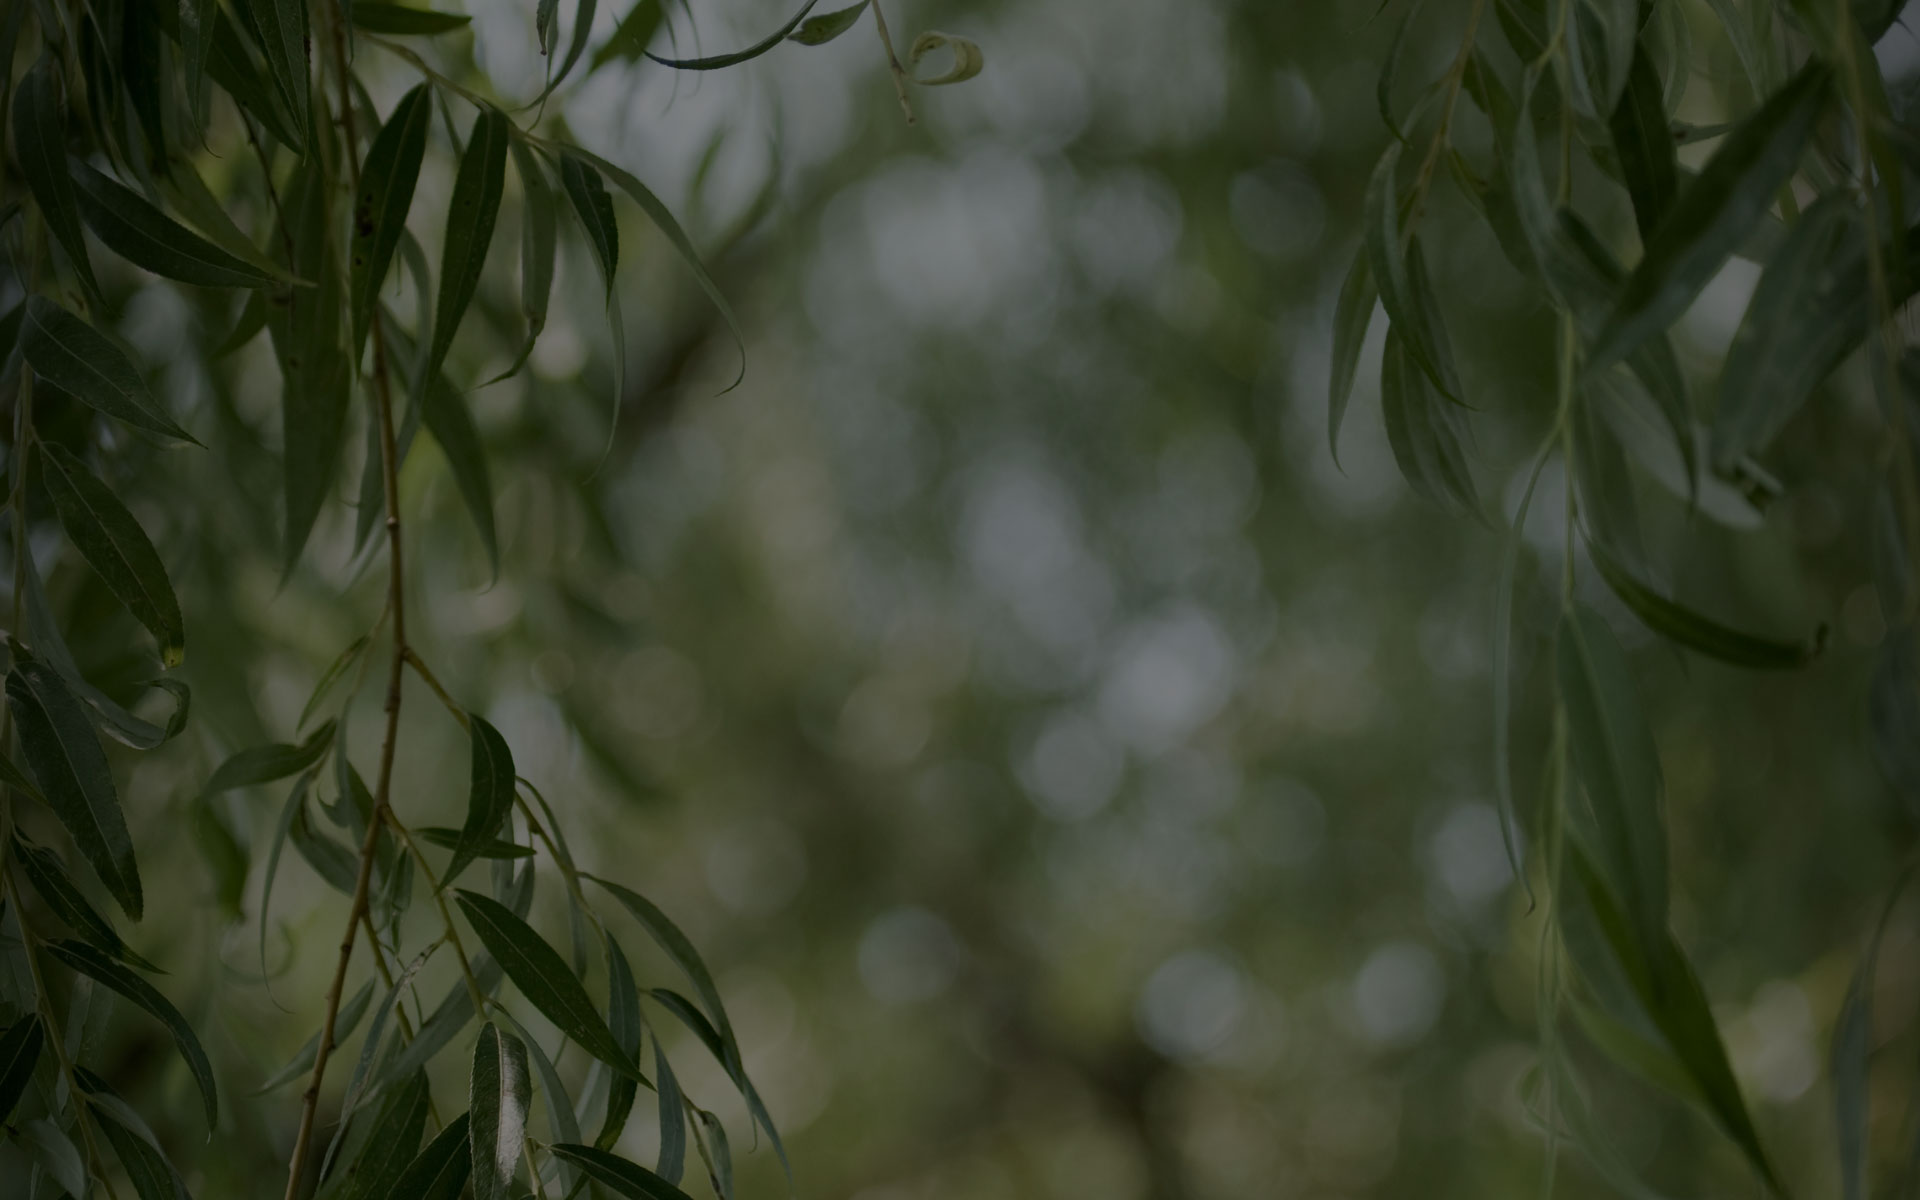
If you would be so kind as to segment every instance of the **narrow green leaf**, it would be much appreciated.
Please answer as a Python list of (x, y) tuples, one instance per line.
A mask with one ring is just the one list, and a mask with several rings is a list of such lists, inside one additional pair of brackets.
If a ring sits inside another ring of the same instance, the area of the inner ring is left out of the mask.
[(677, 1185), (684, 1176), (687, 1140), (683, 1093), (658, 1038), (654, 1042), (654, 1056), (658, 1094), (658, 1115), (660, 1146), (655, 1173)]
[(1657, 750), (1642, 715), (1626, 659), (1607, 624), (1582, 608), (1563, 613), (1557, 638), (1558, 679), (1576, 771), (1588, 804), (1574, 804), (1569, 822), (1577, 839), (1586, 840), (1609, 885), (1619, 893), (1643, 945), (1655, 945), (1667, 936), (1668, 868), (1662, 780)]
[(913, 82), (924, 87), (944, 86), (964, 82), (977, 76), (984, 68), (984, 55), (978, 44), (967, 38), (938, 31), (928, 31), (917, 36), (909, 48), (909, 67), (917, 67), (924, 58), (942, 49), (948, 49), (952, 55), (952, 62), (947, 70), (928, 75), (913, 75)]
[(61, 101), (57, 62), (49, 51), (26, 72), (13, 98), (12, 127), (16, 164), (52, 233), (90, 294), (99, 296), (99, 288), (91, 269), (82, 232), (77, 201), (67, 167), (66, 115)]
[[(791, 1168), (784, 1146), (770, 1115), (756, 1089), (738, 1063), (737, 1047), (730, 1048), (721, 1031), (715, 1028), (691, 1001), (668, 989), (650, 989), (648, 994), (686, 1025), (725, 1069), (744, 1099), (751, 1117), (766, 1132), (791, 1184)], [(726, 1146), (724, 1133), (715, 1122), (710, 1130), (717, 1144), (719, 1163), (710, 1161), (709, 1165), (717, 1171), (726, 1166)], [(703, 1122), (710, 1120), (710, 1114), (702, 1113)]]
[(607, 297), (610, 303), (619, 253), (618, 232), (610, 196), (599, 173), (575, 155), (563, 154), (560, 159), (562, 183), (576, 215), (587, 235), (602, 273)]
[(357, 29), (371, 33), (397, 36), (434, 35), (465, 28), (472, 19), (466, 14), (443, 12), (369, 0), (354, 0), (350, 19)]
[(39, 656), (53, 667), (63, 681), (87, 707), (91, 719), (101, 731), (135, 750), (150, 750), (177, 736), (185, 726), (192, 696), (186, 684), (177, 678), (165, 677), (147, 681), (147, 686), (168, 692), (177, 702), (164, 727), (136, 717), (85, 679), (66, 646), (48, 602), (39, 573), (29, 558), (24, 563), (27, 588), (25, 596), (28, 635)]
[(1678, 171), (1674, 141), (1667, 118), (1660, 80), (1643, 45), (1635, 51), (1625, 86), (1609, 121), (1613, 144), (1633, 202), (1636, 220), (1643, 242), (1651, 238), (1671, 207), (1678, 192)]
[(631, 1058), (626, 1055), (566, 961), (525, 922), (502, 903), (463, 888), (457, 892), (458, 903), (486, 947), (523, 995), (567, 1036), (578, 1042), (585, 1051), (618, 1070), (645, 1082)]
[(697, 1148), (708, 1168), (710, 1182), (721, 1200), (735, 1200), (732, 1159), (725, 1127), (713, 1114), (705, 1110), (696, 1110), (699, 1122), (694, 1127)]
[[(353, 235), (350, 242), (350, 294), (352, 309), (351, 357), (357, 361), (392, 258), (405, 226), (423, 158), (432, 106), (430, 85), (421, 83), (403, 97), (377, 135), (367, 155), (353, 209)], [(354, 5), (355, 20), (360, 23), (369, 5), (362, 3)]]
[[(452, 984), (442, 1000), (420, 1025), (413, 1040), (385, 1063), (375, 1080), (382, 1087), (428, 1064), (456, 1038), (474, 1016), (473, 1005), (465, 981)], [(478, 954), (472, 960), (472, 966), (483, 995), (493, 995), (501, 978), (501, 969), (488, 955)]]
[(856, 4), (833, 12), (811, 17), (802, 22), (794, 32), (788, 35), (788, 40), (804, 45), (815, 46), (827, 43), (839, 37), (853, 26), (868, 7), (868, 0), (860, 0)]
[(1461, 409), (1437, 396), (1426, 377), (1410, 362), (1411, 355), (1396, 323), (1389, 331), (1382, 363), (1381, 395), (1383, 416), (1390, 446), (1403, 477), (1418, 495), (1446, 511), (1461, 515), (1479, 515), (1479, 500), (1465, 452), (1467, 428)]
[(1422, 285), (1424, 273), (1413, 262), (1421, 256), (1418, 242), (1407, 237), (1401, 223), (1396, 173), (1402, 146), (1397, 142), (1390, 144), (1377, 165), (1368, 186), (1365, 204), (1365, 240), (1371, 273), (1383, 306), (1417, 365), (1444, 395), (1457, 402), (1465, 395), (1431, 295)]
[(186, 1200), (187, 1194), (184, 1184), (159, 1147), (123, 1124), (114, 1113), (94, 1103), (92, 1119), (112, 1147), (140, 1200)]
[(659, 0), (639, 0), (620, 21), (614, 32), (590, 60), (590, 70), (595, 70), (616, 59), (628, 62), (636, 61), (643, 56), (662, 20), (664, 13)]
[(139, 920), (143, 910), (142, 891), (133, 847), (106, 757), (85, 709), (52, 666), (16, 650), (16, 661), (6, 680), (7, 701), (14, 718), (29, 771), (56, 814), (113, 898), (132, 919)]
[(275, 89), (296, 127), (303, 130), (309, 126), (309, 86), (307, 52), (309, 37), (305, 0), (240, 0), (251, 26), (258, 34)]
[(248, 749), (232, 755), (217, 768), (201, 790), (205, 795), (273, 781), (294, 775), (317, 763), (333, 745), (336, 723), (328, 720), (304, 742), (296, 745), (282, 743)]
[(184, 657), (184, 624), (179, 605), (158, 553), (139, 524), (109, 488), (91, 475), (77, 458), (56, 443), (43, 442), (44, 481), (69, 540), (131, 614), (156, 637), (162, 662), (169, 668), (178, 666)]
[(493, 505), (493, 491), (484, 448), (464, 398), (441, 374), (431, 383), (421, 403), (423, 422), (445, 455), (457, 487), (487, 554), (492, 572), (497, 578), (499, 566), (499, 552)]
[(489, 1022), (483, 1026), (473, 1055), (469, 1097), (471, 1172), (474, 1200), (507, 1200), (522, 1152), (530, 1093), (530, 1084), (525, 1047), (518, 1039)]
[(546, 324), (557, 255), (557, 206), (552, 186), (534, 151), (517, 136), (510, 144), (524, 199), (521, 226), (521, 300), (528, 328), (527, 337), (513, 363), (489, 382), (498, 382), (517, 373), (528, 360)]
[(1729, 627), (1653, 591), (1636, 578), (1600, 545), (1589, 538), (1586, 543), (1592, 562), (1612, 590), (1649, 628), (1676, 643), (1732, 665), (1760, 669), (1799, 669), (1811, 663), (1821, 652), (1825, 629), (1807, 641), (1795, 643), (1759, 637)]
[(575, 7), (571, 36), (566, 54), (539, 96), (538, 101), (543, 101), (569, 77), (583, 55), (590, 39), (597, 12), (597, 0), (578, 0)]
[(1343, 283), (1336, 306), (1334, 318), (1327, 429), (1330, 450), (1337, 465), (1339, 435), (1352, 390), (1366, 336), (1378, 299), (1378, 291), (1373, 279), (1367, 251), (1363, 249), (1355, 258)]
[[(608, 1024), (622, 1050), (637, 1062), (639, 1058), (642, 1024), (637, 987), (628, 960), (616, 940), (609, 934), (604, 938), (608, 967)], [(605, 1117), (594, 1144), (601, 1149), (609, 1149), (617, 1143), (629, 1116), (637, 1093), (637, 1083), (629, 1077), (617, 1075), (610, 1080)], [(669, 1090), (669, 1083), (662, 1077), (657, 1081), (663, 1121), (663, 1155), (665, 1151), (665, 1116)], [(656, 1052), (656, 1062), (664, 1066), (664, 1058)], [(674, 1112), (678, 1117), (677, 1088)]]
[(386, 1195), (384, 1200), (458, 1200), (465, 1187), (471, 1166), (468, 1136), (469, 1114), (464, 1112), (456, 1118), (417, 1155)]
[(13, 1023), (0, 1037), (0, 1122), (7, 1122), (30, 1081), (44, 1042), (44, 1030), (37, 1014), (29, 1013)]
[(296, 725), (296, 732), (307, 724), (320, 704), (359, 657), (370, 643), (368, 635), (362, 635), (347, 646), (320, 677), (303, 708)]
[(82, 939), (108, 955), (150, 972), (158, 972), (158, 968), (126, 946), (109, 920), (94, 909), (68, 874), (58, 854), (47, 848), (29, 843), (17, 829), (12, 842), (12, 855), (44, 903)]
[(182, 441), (195, 442), (155, 401), (136, 367), (119, 347), (78, 317), (41, 295), (29, 297), (20, 340), (24, 357), (36, 375), (88, 405), (131, 426)]
[(70, 164), (81, 214), (100, 241), (131, 263), (157, 275), (191, 284), (224, 288), (255, 288), (275, 283), (274, 276), (233, 255), (181, 225), (140, 196), (82, 160), (74, 159)]
[(590, 1178), (614, 1190), (618, 1195), (636, 1200), (689, 1200), (685, 1193), (671, 1183), (645, 1168), (596, 1147), (577, 1144), (557, 1144), (550, 1147), (551, 1154), (577, 1165)]
[(1765, 215), (1778, 192), (1795, 174), (1802, 154), (1825, 107), (1831, 84), (1831, 70), (1817, 61), (1809, 64), (1728, 136), (1696, 178), (1683, 191), (1647, 243), (1646, 252), (1626, 284), (1589, 358), (1588, 369), (1595, 372), (1623, 359), (1648, 338), (1672, 325)]
[(647, 53), (647, 57), (668, 67), (689, 70), (710, 70), (728, 67), (754, 59), (776, 47), (798, 28), (819, 0), (807, 0), (794, 16), (773, 33), (760, 41), (742, 50), (722, 55), (692, 59), (669, 59)]
[(515, 772), (509, 747), (495, 728), (476, 714), (470, 714), (470, 784), (467, 817), (461, 833), (461, 841), (441, 878), (443, 886), (458, 876), (480, 853), (480, 848), (496, 841), (501, 827), (512, 811), (515, 788)]
[[(392, 1013), (411, 982), (441, 943), (435, 942), (414, 957), (396, 978), (376, 1008), (341, 1102), (336, 1133), (322, 1161), (321, 1178), (327, 1177), (334, 1159), (351, 1124), (351, 1119), (374, 1085), (376, 1064), (386, 1043), (385, 1031)], [(417, 1067), (396, 1078), (411, 1079), (417, 1074)]]
[[(258, 1097), (309, 1075), (316, 1058), (320, 1035), (316, 1031), (294, 1056), (249, 1095)], [(336, 1017), (335, 1039), (338, 1044), (350, 1037), (367, 1010), (372, 998), (373, 980), (367, 980), (340, 1008)]]
[[(547, 1142), (578, 1142), (581, 1136), (572, 1099), (556, 1068), (535, 1037), (505, 1009), (500, 1008), (497, 1015), (511, 1026), (525, 1049), (527, 1057), (539, 1078), (539, 1089), (548, 1121)], [(559, 1163), (557, 1189), (564, 1195), (577, 1195), (576, 1180), (572, 1168)]]
[(218, 1112), (216, 1084), (209, 1061), (190, 1025), (165, 997), (131, 970), (84, 943), (71, 941), (60, 941), (47, 946), (48, 952), (70, 968), (99, 982), (146, 1011), (165, 1025), (194, 1077), (200, 1091), (209, 1130), (216, 1126)]
[(72, 1196), (86, 1196), (88, 1188), (88, 1173), (78, 1150), (64, 1133), (47, 1118), (37, 1118), (21, 1125), (18, 1130), (18, 1138), (27, 1147), (39, 1168)]
[(389, 1195), (407, 1171), (420, 1150), (430, 1102), (429, 1084), (425, 1072), (416, 1072), (402, 1087), (388, 1094), (375, 1119), (372, 1136), (356, 1160), (347, 1170), (348, 1181), (340, 1194), (343, 1200), (374, 1200)]
[[(326, 882), (344, 896), (353, 896), (358, 885), (359, 861), (357, 851), (330, 838), (315, 828), (303, 793), (300, 803), (293, 805), (293, 818), (289, 828), (289, 839), (303, 860)], [(311, 777), (302, 777), (303, 785)]]
[[(280, 97), (278, 89), (259, 65), (234, 23), (223, 9), (216, 9), (213, 38), (209, 50), (207, 72), (237, 104), (261, 124), (274, 138), (298, 153), (304, 152), (307, 121), (304, 112), (296, 117)], [(271, 4), (273, 0), (249, 0)]]
[[(483, 859), (512, 859), (533, 857), (534, 851), (531, 847), (497, 839), (478, 846), (475, 857)], [(433, 845), (448, 849), (454, 849), (460, 846), (462, 841), (462, 831), (447, 827), (416, 827), (412, 832), (420, 839)]]
[(504, 113), (489, 106), (476, 118), (458, 169), (445, 226), (440, 282), (432, 340), (416, 389), (437, 375), (453, 342), (454, 336), (477, 288), (490, 245), (502, 195), (510, 125)]
[(656, 195), (629, 172), (584, 148), (568, 146), (563, 151), (578, 156), (594, 166), (619, 187), (637, 204), (674, 247), (695, 277), (697, 282), (724, 319), (741, 355), (741, 367), (728, 389), (738, 385), (745, 372), (745, 344), (743, 331), (731, 306), (700, 259), (687, 234)]

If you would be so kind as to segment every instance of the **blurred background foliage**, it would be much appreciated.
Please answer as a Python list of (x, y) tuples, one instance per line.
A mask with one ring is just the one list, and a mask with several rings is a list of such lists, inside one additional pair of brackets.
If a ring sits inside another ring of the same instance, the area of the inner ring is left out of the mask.
[[(1366, 367), (1334, 464), (1323, 431), (1333, 300), (1354, 247), (1365, 177), (1385, 142), (1374, 82), (1396, 19), (1365, 4), (1222, 0), (892, 1), (896, 38), (939, 27), (978, 41), (988, 69), (968, 86), (914, 93), (918, 124), (905, 125), (871, 29), (699, 77), (617, 62), (553, 100), (579, 139), (644, 178), (682, 215), (747, 327), (745, 383), (726, 330), (659, 235), (623, 205), (619, 355), (588, 248), (565, 234), (553, 317), (526, 373), (469, 394), (494, 470), (502, 563), (494, 575), (439, 453), (424, 442), (404, 471), (418, 644), (445, 681), (504, 731), (521, 769), (560, 809), (583, 866), (635, 883), (677, 918), (715, 967), (753, 1074), (788, 1140), (800, 1196), (870, 1199), (1505, 1196), (1538, 1186), (1548, 1146), (1528, 1108), (1540, 918), (1511, 878), (1492, 801), (1489, 643), (1499, 535), (1420, 504), (1397, 476)], [(1858, 952), (1916, 829), (1868, 753), (1864, 694), (1883, 624), (1865, 560), (1876, 417), (1847, 376), (1778, 445), (1785, 495), (1739, 534), (1703, 533), (1673, 498), (1644, 487), (1642, 520), (1677, 583), (1764, 628), (1834, 627), (1829, 652), (1802, 674), (1748, 675), (1673, 651), (1621, 618), (1669, 778), (1677, 933), (1701, 970), (1761, 1130), (1804, 1195), (1832, 1194), (1836, 1174), (1824, 1049)], [(173, 411), (217, 452), (131, 451), (190, 624), (191, 734), (136, 765), (126, 794), (154, 900), (133, 944), (173, 972), (167, 990), (201, 1029), (232, 1097), (255, 1089), (316, 1027), (342, 901), (300, 862), (284, 864), (269, 924), (270, 991), (257, 978), (258, 860), (281, 797), (264, 789), (195, 801), (210, 766), (238, 747), (289, 738), (312, 683), (380, 613), (380, 574), (354, 553), (355, 460), (301, 570), (279, 580), (276, 372), (265, 340), (213, 359), (238, 312), (121, 268), (119, 331), (163, 372)], [(1424, 236), (1473, 391), (1483, 490), (1511, 512), (1552, 405), (1552, 319), (1445, 187)], [(295, 1108), (287, 1096), (237, 1103), (212, 1155), (160, 1030), (98, 1007), (102, 1071), (145, 1112), (182, 1114), (163, 1134), (199, 1197), (255, 1196), (282, 1171)], [(1713, 1195), (1757, 1187), (1700, 1115), (1594, 1060), (1587, 1074), (1607, 1138), (1663, 1192)], [(1523, 559), (1515, 644), (1516, 778), (1529, 798), (1545, 757), (1561, 484), (1550, 468)], [(421, 48), (446, 74), (530, 98), (544, 73), (530, 4), (469, 0), (473, 30)], [(411, 824), (459, 824), (466, 738), (412, 679), (394, 804)], [(507, 366), (521, 338), (510, 185), (501, 239), (449, 374), (477, 382)], [(1695, 34), (1687, 119), (1709, 125), (1752, 104), (1709, 5), (1684, 4)], [(1899, 1044), (1920, 1000), (1920, 906), (1895, 909), (1878, 978), (1876, 1041)], [(1710, 374), (1758, 273), (1736, 259), (1676, 331), (1684, 363)], [(708, 52), (746, 43), (784, 15), (773, 0), (713, 0), (671, 31)], [(125, 616), (77, 562), (49, 578), (83, 660)], [(1446, 3), (1410, 25), (1403, 71), (1427, 79), (1454, 53), (1464, 5)], [(1875, 1153), (1903, 1157), (1905, 1052), (1884, 1056)], [(747, 1139), (738, 1101), (715, 1065), (687, 1053), (683, 1082)], [(1899, 26), (1877, 49), (1896, 88), (1913, 86), (1920, 45)], [(743, 1156), (743, 1196), (785, 1188), (765, 1143)], [(451, 166), (430, 153), (415, 213), (444, 212)], [(372, 751), (380, 701), (371, 683), (353, 711), (356, 751)], [(1580, 1159), (1563, 1155), (1561, 1195), (1612, 1192)], [(208, 157), (209, 181), (244, 190), (258, 174)], [(134, 681), (145, 667), (94, 658), (93, 677)], [(1598, 581), (1582, 579), (1586, 603), (1622, 617)], [(627, 1147), (648, 1162), (650, 1123), (635, 1121)], [(557, 929), (558, 895), (542, 893), (535, 918)], [(399, 270), (388, 298), (412, 311)]]

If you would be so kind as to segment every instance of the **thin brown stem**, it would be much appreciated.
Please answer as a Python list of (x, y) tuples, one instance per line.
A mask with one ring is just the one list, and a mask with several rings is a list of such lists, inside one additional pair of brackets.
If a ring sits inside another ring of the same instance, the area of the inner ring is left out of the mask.
[[(374, 794), (374, 808), (359, 853), (355, 887), (324, 1012), (322, 1029), (309, 1086), (304, 1094), (300, 1124), (289, 1163), (285, 1200), (297, 1200), (311, 1146), (319, 1095), (335, 1037), (337, 1018), (358, 931), (366, 917), (369, 900), (369, 885), (380, 834), (388, 816), (401, 706), (402, 682), (407, 651), (402, 533), (399, 509), (397, 449), (383, 334), (378, 320), (371, 322), (372, 377), (381, 454), (381, 466), (389, 552), (389, 608), (393, 623), (393, 646), (385, 702), (386, 721)], [(341, 126), (346, 145), (351, 185), (357, 195), (360, 174), (359, 153), (344, 35), (345, 16), (337, 0), (329, 12), (332, 58), (340, 96)]]
[(908, 126), (916, 125), (916, 119), (909, 97), (908, 88), (909, 76), (896, 55), (880, 0), (872, 0), (872, 9), (879, 38), (884, 48), (891, 77)]

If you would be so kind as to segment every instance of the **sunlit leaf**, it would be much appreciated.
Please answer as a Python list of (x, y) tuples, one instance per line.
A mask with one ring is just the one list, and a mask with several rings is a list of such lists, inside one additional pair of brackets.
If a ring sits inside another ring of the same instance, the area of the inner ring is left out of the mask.
[(483, 1026), (473, 1054), (469, 1093), (471, 1172), (474, 1200), (509, 1200), (515, 1171), (521, 1157), (530, 1095), (530, 1084), (525, 1047), (517, 1038), (489, 1022)]
[(580, 1044), (585, 1051), (623, 1073), (646, 1083), (632, 1059), (625, 1053), (564, 959), (518, 916), (499, 901), (464, 889), (457, 891), (458, 903), (484, 944), (522, 994), (563, 1033)]
[(860, 0), (856, 4), (833, 12), (811, 17), (802, 22), (794, 32), (788, 35), (788, 40), (804, 45), (813, 46), (822, 45), (835, 39), (851, 28), (868, 7), (869, 0)]
[(415, 390), (438, 374), (478, 285), (493, 233), (502, 194), (509, 139), (509, 121), (498, 109), (484, 108), (474, 122), (457, 172), (446, 222), (434, 327), (427, 355)]
[(472, 21), (468, 14), (443, 12), (369, 0), (354, 0), (351, 10), (351, 21), (356, 28), (365, 32), (398, 36), (417, 35), (434, 35), (464, 28)]
[[(354, 203), (350, 254), (349, 291), (352, 307), (351, 355), (357, 360), (393, 256), (405, 226), (424, 153), (432, 106), (429, 85), (422, 83), (407, 93), (397, 104), (368, 151)], [(355, 21), (360, 22), (371, 5), (360, 3), (354, 6)]]
[(119, 347), (78, 317), (41, 295), (29, 297), (20, 340), (24, 357), (36, 375), (79, 400), (131, 426), (183, 441), (195, 441), (157, 404), (136, 367)]
[(783, 25), (767, 37), (739, 51), (715, 56), (692, 59), (668, 59), (647, 52), (647, 57), (666, 66), (686, 70), (712, 70), (728, 67), (754, 59), (776, 47), (798, 27), (819, 1), (807, 0), (800, 9)]
[(44, 480), (62, 524), (75, 548), (128, 610), (156, 638), (163, 663), (169, 667), (178, 666), (184, 656), (184, 620), (161, 558), (138, 522), (106, 485), (91, 475), (79, 460), (56, 443), (43, 443)]
[(1685, 188), (1647, 242), (1645, 254), (1629, 278), (1589, 357), (1589, 370), (1599, 370), (1625, 357), (1647, 339), (1667, 328), (1687, 308), (1768, 211), (1778, 191), (1797, 171), (1802, 153), (1824, 109), (1830, 91), (1831, 71), (1816, 61), (1810, 64), (1727, 137), (1695, 179)]
[(167, 1029), (195, 1080), (201, 1096), (208, 1128), (216, 1127), (218, 1111), (216, 1085), (210, 1063), (196, 1035), (179, 1011), (155, 989), (131, 970), (83, 942), (61, 941), (48, 945), (47, 951), (68, 967), (106, 986), (159, 1020)]
[(137, 922), (143, 911), (142, 890), (133, 846), (105, 754), (85, 709), (52, 666), (19, 650), (6, 681), (6, 694), (29, 772), (77, 847), (124, 912)]
[[(496, 842), (500, 828), (512, 811), (515, 791), (515, 772), (509, 747), (495, 728), (476, 714), (469, 714), (470, 753), (470, 782), (467, 814), (459, 844), (441, 877), (443, 885), (456, 878), (481, 852), (481, 848)], [(513, 967), (496, 951), (511, 976)]]
[(44, 1042), (44, 1029), (37, 1014), (28, 1013), (17, 1020), (0, 1035), (0, 1122), (7, 1121), (30, 1082)]
[(909, 65), (915, 67), (928, 56), (942, 49), (950, 50), (953, 60), (947, 70), (928, 75), (914, 75), (913, 80), (917, 85), (929, 87), (955, 84), (974, 78), (984, 69), (984, 55), (978, 44), (968, 38), (937, 31), (928, 31), (916, 37), (909, 49)]
[(616, 1194), (636, 1200), (689, 1200), (685, 1193), (655, 1173), (609, 1152), (590, 1146), (574, 1144), (558, 1144), (549, 1148), (555, 1156), (576, 1164), (588, 1177), (613, 1190)]

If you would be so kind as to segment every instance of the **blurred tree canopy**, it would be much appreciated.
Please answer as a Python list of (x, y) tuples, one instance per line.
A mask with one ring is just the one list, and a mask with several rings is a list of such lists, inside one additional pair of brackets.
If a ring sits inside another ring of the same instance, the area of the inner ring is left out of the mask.
[[(0, 1), (8, 153), (0, 179), (10, 658), (0, 1012), (0, 1195), (242, 1196), (293, 1195), (823, 1195), (872, 1200), (1684, 1194), (1903, 1196), (1915, 1188), (1918, 902), (1903, 890), (1920, 813), (1920, 660), (1914, 640), (1920, 378), (1909, 345), (1920, 41), (1885, 0), (1398, 0), (1386, 4), (902, 1), (823, 12), (788, 1), (388, 5), (365, 0)], [(319, 1032), (337, 1023), (338, 1051), (306, 1106)], [(98, 823), (107, 796), (139, 873)]]

